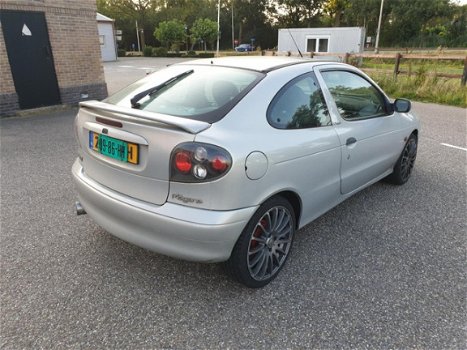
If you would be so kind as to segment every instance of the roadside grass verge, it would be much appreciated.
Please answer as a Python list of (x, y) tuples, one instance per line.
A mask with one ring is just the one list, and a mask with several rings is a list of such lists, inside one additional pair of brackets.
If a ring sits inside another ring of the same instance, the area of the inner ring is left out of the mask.
[(419, 70), (412, 76), (399, 75), (395, 81), (393, 74), (377, 72), (368, 72), (371, 78), (376, 81), (381, 88), (389, 95), (394, 98), (406, 98), (412, 100), (457, 106), (467, 108), (467, 87), (460, 84), (460, 79), (444, 78), (430, 75), (424, 70)]
[[(460, 60), (432, 60), (402, 59), (398, 70), (406, 72), (410, 75), (422, 70), (438, 74), (457, 74), (462, 75), (464, 62)], [(364, 58), (360, 67), (363, 69), (367, 68), (394, 71), (394, 59), (371, 58), (373, 59)]]

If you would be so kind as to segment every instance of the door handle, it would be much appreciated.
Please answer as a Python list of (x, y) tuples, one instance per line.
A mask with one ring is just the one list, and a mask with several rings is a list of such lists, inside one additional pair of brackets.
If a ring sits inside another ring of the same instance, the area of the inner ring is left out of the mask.
[(356, 138), (352, 137), (351, 137), (347, 139), (346, 142), (346, 146), (349, 146), (357, 142)]

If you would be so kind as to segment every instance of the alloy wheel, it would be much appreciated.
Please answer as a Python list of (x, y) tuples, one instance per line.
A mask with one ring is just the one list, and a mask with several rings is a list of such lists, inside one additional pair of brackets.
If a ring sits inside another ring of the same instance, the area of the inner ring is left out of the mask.
[(412, 137), (406, 145), (402, 154), (401, 163), (401, 177), (405, 183), (406, 180), (407, 181), (411, 174), (415, 162), (417, 151), (417, 143), (415, 139), (413, 138)]
[(258, 221), (252, 233), (248, 249), (247, 263), (248, 269), (252, 278), (258, 281), (266, 280), (275, 274), (282, 266), (285, 262), (291, 246), (294, 231), (293, 226), (293, 219), (291, 214), (286, 207), (277, 206), (268, 210)]

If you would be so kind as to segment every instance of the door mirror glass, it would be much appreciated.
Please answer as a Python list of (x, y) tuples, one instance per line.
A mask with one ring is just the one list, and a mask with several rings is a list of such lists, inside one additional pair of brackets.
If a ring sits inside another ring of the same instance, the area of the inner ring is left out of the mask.
[(409, 100), (403, 99), (396, 99), (394, 102), (394, 109), (396, 112), (405, 113), (409, 112), (411, 108), (411, 103)]

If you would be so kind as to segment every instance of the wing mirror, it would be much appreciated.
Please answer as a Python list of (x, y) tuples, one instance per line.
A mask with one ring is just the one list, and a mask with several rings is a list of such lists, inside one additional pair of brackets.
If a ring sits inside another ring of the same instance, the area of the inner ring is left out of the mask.
[(411, 107), (411, 103), (409, 100), (403, 99), (396, 99), (393, 104), (394, 108), (395, 111), (401, 113), (406, 113), (410, 111)]

